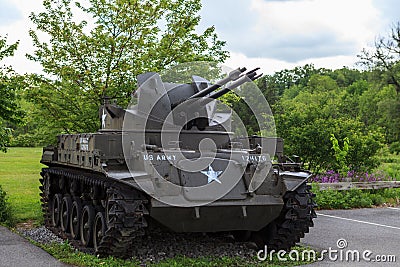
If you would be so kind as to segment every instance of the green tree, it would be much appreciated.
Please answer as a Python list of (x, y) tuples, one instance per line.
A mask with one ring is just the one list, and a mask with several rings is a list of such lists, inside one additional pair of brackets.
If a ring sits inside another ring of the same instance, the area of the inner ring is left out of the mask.
[[(17, 84), (18, 77), (10, 67), (0, 66), (0, 134), (0, 151), (6, 152), (6, 147), (10, 145), (12, 131), (8, 124), (13, 123), (19, 122), (22, 115), (22, 112), (19, 110), (17, 102), (16, 89), (18, 86), (18, 82)], [(7, 45), (7, 37), (0, 36), (0, 62), (6, 57), (13, 56), (19, 42), (9, 45)]]
[(346, 67), (344, 67), (340, 69), (337, 69), (328, 74), (331, 78), (335, 80), (339, 87), (346, 87), (351, 85), (357, 81), (365, 79), (365, 72), (361, 72), (360, 70), (354, 69), (350, 69)]
[(400, 27), (400, 22), (399, 22), (393, 26), (389, 35), (385, 37), (380, 37), (376, 39), (375, 45), (373, 49), (363, 49), (361, 54), (357, 56), (361, 59), (360, 63), (372, 69), (376, 69), (381, 71), (382, 77), (386, 83), (394, 85), (398, 95), (400, 92)]
[(331, 134), (331, 138), (330, 139), (332, 143), (332, 148), (334, 151), (334, 153), (336, 160), (340, 166), (342, 172), (347, 172), (349, 169), (349, 167), (346, 161), (348, 160), (346, 159), (349, 151), (349, 138), (347, 137), (344, 138), (343, 143), (343, 147), (341, 148), (339, 144), (339, 142), (336, 138), (334, 134)]
[[(229, 55), (223, 49), (225, 42), (218, 40), (213, 26), (208, 28), (198, 35), (195, 30), (200, 20), (198, 13), (201, 7), (200, 0), (178, 0), (174, 1), (162, 0), (120, 0), (116, 1), (106, 0), (90, 0), (83, 3), (67, 0), (43, 0), (45, 11), (37, 14), (32, 13), (30, 17), (38, 29), (30, 31), (36, 51), (27, 57), (41, 64), (46, 75), (32, 77), (33, 85), (27, 96), (38, 108), (37, 115), (47, 117), (50, 125), (66, 133), (97, 130), (98, 126), (97, 112), (103, 97), (119, 98), (122, 105), (129, 103), (131, 93), (135, 90), (136, 76), (141, 73), (149, 71), (160, 71), (178, 63), (194, 61), (212, 61), (221, 62)], [(74, 12), (80, 12), (86, 20), (78, 20)], [(44, 32), (49, 38), (40, 38)]]
[(359, 97), (359, 116), (368, 128), (379, 127), (384, 128), (386, 143), (391, 143), (400, 140), (400, 102), (394, 86), (392, 85), (388, 85), (384, 86), (374, 86), (363, 92)]
[(363, 110), (361, 114), (364, 120), (375, 121), (385, 129), (385, 136), (388, 143), (398, 142), (400, 139), (400, 48), (400, 22), (394, 24), (389, 34), (385, 36), (377, 38), (373, 49), (365, 49), (358, 55), (361, 64), (367, 67), (371, 70), (370, 77), (377, 83), (377, 87), (373, 88), (363, 96), (363, 102), (372, 101), (365, 105), (365, 109), (369, 108), (374, 109), (370, 112)]
[(340, 170), (343, 166), (343, 162), (337, 159), (335, 152), (332, 148), (332, 143), (331, 139), (332, 133), (339, 140), (347, 140), (346, 164), (353, 169), (368, 169), (372, 168), (377, 164), (373, 157), (379, 148), (382, 140), (379, 127), (375, 127), (374, 131), (371, 131), (355, 116), (354, 112), (347, 112), (353, 109), (347, 106), (352, 103), (357, 111), (357, 103), (353, 103), (348, 100), (353, 97), (347, 92), (347, 88), (340, 88), (332, 78), (328, 76), (316, 74), (310, 77), (307, 86), (294, 86), (298, 93), (294, 95), (290, 88), (286, 91), (277, 105), (275, 115), (278, 135), (284, 138), (286, 154), (290, 155), (295, 154), (301, 156), (304, 161), (309, 164), (309, 168), (317, 172), (322, 170), (331, 169)]
[(296, 67), (290, 70), (286, 69), (281, 71), (276, 72), (272, 75), (266, 75), (259, 79), (257, 83), (261, 90), (264, 94), (271, 105), (275, 104), (275, 103), (283, 94), (287, 89), (291, 88), (296, 85), (299, 86), (306, 86), (311, 76), (315, 74), (324, 74), (329, 73), (332, 71), (323, 68), (317, 69), (311, 64), (307, 64), (303, 66)]

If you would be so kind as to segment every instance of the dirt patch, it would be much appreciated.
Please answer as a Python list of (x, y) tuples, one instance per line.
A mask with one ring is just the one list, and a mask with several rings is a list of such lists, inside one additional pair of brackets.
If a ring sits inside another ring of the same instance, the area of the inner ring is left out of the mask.
[(37, 222), (34, 220), (27, 220), (29, 221), (18, 223), (16, 224), (15, 228), (21, 230), (29, 230), (33, 228), (37, 227)]

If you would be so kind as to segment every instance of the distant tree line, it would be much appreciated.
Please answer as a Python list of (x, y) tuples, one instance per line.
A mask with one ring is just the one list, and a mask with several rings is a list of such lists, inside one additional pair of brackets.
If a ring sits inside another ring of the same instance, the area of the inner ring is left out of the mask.
[[(345, 68), (335, 70), (315, 69), (311, 64), (291, 70), (285, 70), (270, 76), (265, 76), (259, 81), (259, 85), (266, 96), (270, 95), (273, 100), (271, 104), (277, 128), (277, 135), (284, 138), (286, 154), (290, 155), (295, 154), (301, 157), (315, 171), (330, 169), (340, 170), (345, 165), (357, 170), (370, 170), (380, 163), (373, 157), (383, 145), (389, 145), (394, 152), (399, 150), (400, 130), (400, 97), (395, 87), (381, 79), (384, 71), (362, 71)], [(339, 149), (343, 148), (347, 139), (349, 149), (342, 160), (338, 160), (338, 152), (334, 148), (334, 140), (337, 140)]]

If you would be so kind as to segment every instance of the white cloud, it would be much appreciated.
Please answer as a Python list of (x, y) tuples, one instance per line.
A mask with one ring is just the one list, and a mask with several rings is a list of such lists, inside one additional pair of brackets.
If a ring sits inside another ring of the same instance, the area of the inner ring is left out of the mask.
[(20, 43), (13, 57), (7, 58), (2, 61), (2, 65), (4, 64), (13, 66), (14, 70), (20, 73), (41, 73), (41, 66), (37, 63), (28, 60), (25, 56), (26, 53), (33, 53), (34, 49), (31, 39), (29, 35), (29, 30), (35, 27), (34, 26), (29, 19), (30, 12), (36, 12), (42, 10), (42, 1), (38, 0), (32, 0), (28, 1), (20, 0), (14, 0), (12, 1), (14, 8), (18, 9), (18, 10), (21, 15), (19, 19), (12, 22), (12, 23), (4, 25), (5, 24), (0, 25), (0, 30), (1, 34), (8, 34), (7, 43), (9, 44), (14, 43), (19, 40)]
[[(226, 40), (232, 57), (226, 61), (227, 64), (240, 65), (260, 66), (268, 73), (309, 63), (313, 63), (317, 67), (334, 68), (340, 68), (344, 66), (353, 67), (358, 60), (356, 56), (362, 49), (372, 44), (376, 36), (388, 27), (388, 20), (385, 16), (388, 12), (387, 3), (383, 6), (383, 2), (392, 0), (379, 1), (369, 0), (290, 0), (286, 1), (252, 0), (246, 2), (248, 6), (240, 5), (242, 16), (238, 16), (242, 28), (246, 28), (243, 32), (237, 33), (237, 27), (231, 24), (221, 23), (221, 19), (214, 19), (203, 12), (206, 22), (214, 24), (221, 38)], [(220, 7), (226, 1), (205, 1), (209, 6), (206, 11), (216, 7)], [(400, 12), (392, 10), (391, 20)], [(231, 13), (227, 12), (223, 17), (226, 22)], [(235, 1), (242, 5), (244, 1)]]
[(304, 60), (296, 62), (290, 62), (269, 58), (254, 57), (252, 58), (246, 56), (242, 53), (238, 53), (232, 52), (229, 59), (224, 62), (225, 65), (233, 69), (240, 67), (245, 67), (248, 69), (252, 69), (257, 67), (261, 67), (260, 72), (271, 75), (275, 72), (280, 71), (284, 69), (291, 69), (297, 66), (303, 66), (307, 64), (313, 64), (317, 68), (339, 69), (345, 66), (352, 68), (356, 67), (355, 64), (358, 60), (355, 55), (345, 56), (339, 56), (316, 58), (311, 58)]
[[(249, 56), (267, 56), (293, 62), (312, 57), (323, 57), (347, 54), (353, 54), (360, 49), (365, 42), (374, 38), (380, 27), (379, 12), (373, 5), (371, 0), (338, 0), (334, 1), (328, 0), (276, 1), (252, 0), (249, 8), (257, 19), (257, 23), (251, 27), (251, 33), (244, 42), (238, 43), (233, 40), (228, 40), (235, 50), (236, 46), (242, 52)], [(245, 47), (252, 47), (250, 50)]]
[(273, 72), (285, 69), (289, 69), (295, 66), (295, 64), (286, 62), (285, 61), (268, 58), (250, 58), (242, 53), (231, 52), (229, 59), (224, 62), (225, 65), (233, 69), (240, 67), (245, 67), (250, 70), (260, 66), (260, 72), (263, 72), (265, 74), (272, 74)]
[(259, 32), (263, 33), (271, 31), (287, 35), (302, 33), (306, 35), (317, 34), (323, 32), (333, 32), (339, 35), (339, 38), (349, 40), (370, 38), (372, 33), (376, 30), (379, 23), (379, 12), (372, 4), (372, 0), (334, 0), (336, 1), (327, 0), (277, 1), (252, 0), (250, 7), (252, 11), (256, 13), (259, 19), (257, 27)]

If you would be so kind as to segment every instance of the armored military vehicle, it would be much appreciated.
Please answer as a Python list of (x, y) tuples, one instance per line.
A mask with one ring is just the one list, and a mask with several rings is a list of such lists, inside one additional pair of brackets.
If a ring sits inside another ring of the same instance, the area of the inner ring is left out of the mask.
[(254, 241), (259, 248), (289, 249), (309, 231), (315, 217), (313, 197), (307, 182), (312, 173), (302, 169), (302, 164), (283, 155), (283, 139), (272, 137), (248, 136), (235, 136), (232, 130), (232, 112), (222, 112), (216, 105), (217, 99), (233, 89), (258, 78), (257, 69), (246, 72), (245, 67), (230, 71), (225, 78), (212, 84), (208, 80), (194, 75), (191, 83), (181, 84), (164, 82), (158, 73), (144, 73), (137, 77), (138, 88), (135, 93), (135, 102), (126, 109), (119, 107), (110, 99), (105, 99), (100, 111), (101, 129), (95, 133), (65, 134), (58, 136), (58, 145), (44, 148), (41, 162), (49, 167), (41, 169), (41, 199), (46, 226), (73, 244), (83, 247), (93, 247), (98, 255), (113, 255), (119, 257), (130, 257), (136, 248), (132, 246), (133, 240), (155, 229), (164, 229), (177, 232), (229, 232), (239, 241)]

